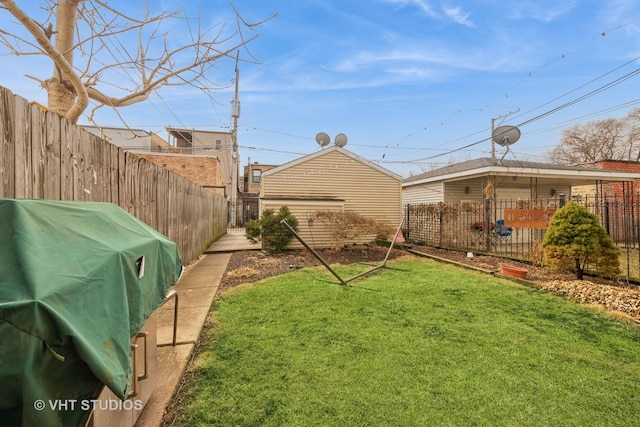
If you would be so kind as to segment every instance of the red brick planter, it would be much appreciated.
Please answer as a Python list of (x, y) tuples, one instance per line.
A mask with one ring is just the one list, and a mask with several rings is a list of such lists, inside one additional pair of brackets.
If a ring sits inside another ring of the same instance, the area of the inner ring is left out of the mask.
[(522, 268), (509, 265), (501, 265), (501, 273), (504, 275), (508, 276), (522, 279), (526, 279), (528, 271), (527, 269)]

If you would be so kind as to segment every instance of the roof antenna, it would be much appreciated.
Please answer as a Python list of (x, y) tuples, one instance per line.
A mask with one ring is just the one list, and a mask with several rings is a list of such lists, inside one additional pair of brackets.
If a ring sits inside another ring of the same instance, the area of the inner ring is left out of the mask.
[[(515, 111), (510, 111), (507, 113), (503, 115), (491, 119), (491, 125), (492, 137), (494, 132), (495, 122), (498, 119), (506, 119), (507, 117), (520, 111), (520, 110), (519, 106)], [(496, 159), (495, 150), (495, 142), (492, 138), (491, 151), (491, 159), (494, 160)]]
[(517, 127), (505, 125), (506, 126), (500, 126), (492, 132), (492, 141), (502, 146), (506, 147), (506, 151), (498, 163), (501, 164), (506, 155), (510, 150), (510, 145), (518, 141), (521, 135), (520, 131)]

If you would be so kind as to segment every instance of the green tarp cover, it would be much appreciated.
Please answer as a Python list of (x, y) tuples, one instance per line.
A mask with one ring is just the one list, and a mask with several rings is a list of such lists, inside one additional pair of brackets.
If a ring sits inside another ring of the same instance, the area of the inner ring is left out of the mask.
[(168, 288), (177, 283), (182, 270), (181, 260), (175, 243), (117, 206), (109, 203), (0, 199), (0, 425), (77, 425), (83, 414), (79, 405), (83, 399), (91, 399), (103, 383), (124, 401), (129, 391), (132, 376), (130, 342), (148, 318), (164, 299)]

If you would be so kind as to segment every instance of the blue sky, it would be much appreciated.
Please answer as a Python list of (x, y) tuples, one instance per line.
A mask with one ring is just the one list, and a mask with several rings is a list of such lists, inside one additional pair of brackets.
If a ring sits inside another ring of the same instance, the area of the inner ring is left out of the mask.
[[(314, 140), (317, 132), (348, 135), (347, 149), (405, 177), (449, 162), (490, 156), (491, 125), (520, 125), (521, 137), (506, 158), (546, 162), (546, 153), (559, 142), (561, 130), (573, 125), (611, 117), (622, 117), (640, 105), (640, 54), (640, 3), (635, 0), (467, 0), (234, 0), (233, 4), (247, 21), (259, 21), (278, 14), (256, 29), (259, 36), (240, 52), (240, 90), (241, 112), (238, 139), (241, 161), (280, 164), (321, 149)], [(215, 103), (200, 92), (185, 88), (163, 88), (142, 104), (124, 108), (119, 113), (130, 127), (160, 132), (167, 126), (214, 130), (230, 130), (230, 102), (233, 96), (234, 59), (221, 60), (211, 77), (223, 86), (214, 95)], [(0, 47), (0, 83), (25, 98), (46, 103), (46, 94), (25, 73), (47, 79), (52, 66), (34, 58), (8, 56)], [(202, 16), (205, 26), (226, 21), (231, 28), (235, 22), (227, 0), (187, 1), (151, 1), (155, 8), (173, 10), (182, 6), (190, 16)], [(102, 126), (124, 126), (117, 114), (102, 108), (95, 120)], [(110, 2), (112, 6), (138, 10), (139, 0)], [(36, 1), (24, 0), (16, 3), (37, 14)], [(178, 44), (185, 34), (175, 29), (170, 40)], [(497, 148), (498, 159), (506, 152), (501, 146)]]

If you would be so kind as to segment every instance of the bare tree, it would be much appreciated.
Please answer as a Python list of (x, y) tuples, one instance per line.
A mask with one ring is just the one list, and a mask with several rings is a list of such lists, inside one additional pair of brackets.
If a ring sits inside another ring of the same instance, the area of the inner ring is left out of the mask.
[(589, 163), (604, 160), (617, 160), (640, 161), (640, 109), (636, 109), (621, 119), (606, 119), (573, 126), (563, 131), (560, 143), (547, 155), (552, 162), (562, 164), (572, 164)]
[[(230, 31), (224, 22), (207, 29), (202, 29), (199, 18), (193, 21), (176, 12), (151, 15), (148, 1), (145, 15), (140, 18), (130, 16), (110, 6), (106, 0), (44, 0), (41, 9), (46, 12), (40, 23), (27, 14), (12, 0), (0, 0), (0, 9), (10, 13), (29, 32), (28, 36), (21, 36), (18, 32), (10, 33), (0, 28), (0, 44), (16, 55), (46, 55), (53, 61), (53, 75), (46, 79), (29, 76), (37, 80), (48, 93), (48, 108), (75, 123), (88, 107), (91, 99), (95, 105), (90, 114), (90, 120), (97, 109), (105, 106), (122, 107), (146, 100), (152, 92), (162, 87), (191, 85), (210, 96), (212, 91), (221, 87), (208, 78), (209, 72), (217, 60), (232, 56), (237, 50), (256, 38), (255, 28), (265, 21), (252, 24), (245, 21), (229, 3), (236, 17), (236, 28)], [(165, 29), (169, 21), (183, 23), (182, 31), (172, 32)], [(179, 35), (188, 37), (188, 41), (175, 47), (174, 39)], [(118, 52), (119, 58), (115, 60), (114, 51)]]
[(626, 143), (629, 160), (640, 161), (640, 107), (630, 112), (625, 119)]

